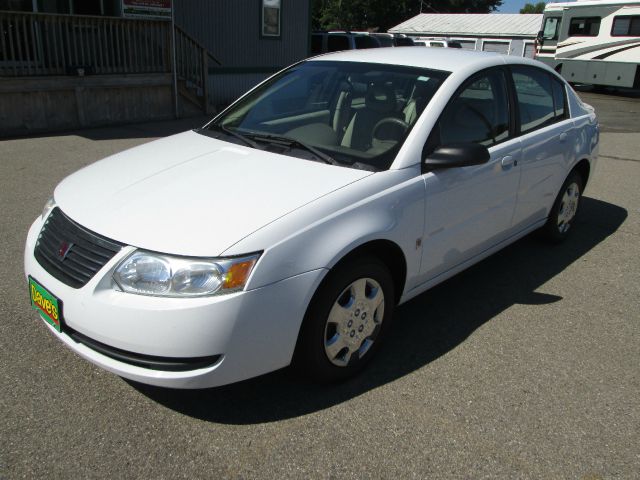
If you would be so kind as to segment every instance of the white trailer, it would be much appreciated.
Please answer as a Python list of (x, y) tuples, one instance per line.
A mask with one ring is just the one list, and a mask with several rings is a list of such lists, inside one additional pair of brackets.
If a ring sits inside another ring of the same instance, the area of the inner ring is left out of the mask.
[(640, 0), (588, 0), (578, 2), (554, 3), (547, 4), (544, 10), (542, 28), (537, 37), (536, 58), (551, 66), (570, 82), (606, 86), (640, 88)]

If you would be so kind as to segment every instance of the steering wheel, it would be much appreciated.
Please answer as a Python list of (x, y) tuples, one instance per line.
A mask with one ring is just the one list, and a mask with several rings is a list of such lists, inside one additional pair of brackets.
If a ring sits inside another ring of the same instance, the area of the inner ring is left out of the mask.
[(464, 104), (464, 107), (476, 115), (486, 127), (489, 134), (490, 134), (493, 141), (495, 144), (495, 132), (491, 122), (487, 119), (483, 113), (473, 106), (468, 104)]
[(376, 135), (378, 131), (382, 126), (386, 124), (390, 124), (398, 126), (401, 130), (401, 135), (405, 133), (409, 128), (409, 124), (403, 120), (399, 118), (395, 117), (385, 117), (377, 122), (373, 128), (372, 133), (372, 138), (378, 139), (377, 135)]

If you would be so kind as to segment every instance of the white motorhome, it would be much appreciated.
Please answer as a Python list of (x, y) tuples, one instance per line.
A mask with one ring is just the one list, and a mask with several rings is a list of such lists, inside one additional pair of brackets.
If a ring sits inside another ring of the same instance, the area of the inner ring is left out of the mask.
[(537, 38), (536, 58), (551, 66), (570, 82), (607, 86), (640, 88), (640, 0), (587, 0), (578, 2), (553, 3), (547, 4), (544, 11), (542, 28)]

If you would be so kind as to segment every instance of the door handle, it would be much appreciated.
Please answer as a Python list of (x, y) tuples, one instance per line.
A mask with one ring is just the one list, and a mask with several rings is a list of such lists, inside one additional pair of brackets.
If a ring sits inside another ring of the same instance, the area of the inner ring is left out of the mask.
[(567, 132), (564, 132), (560, 134), (559, 139), (562, 142), (566, 140), (568, 136)]
[(511, 155), (507, 155), (501, 160), (501, 164), (504, 169), (508, 168), (512, 166), (516, 166), (517, 162)]

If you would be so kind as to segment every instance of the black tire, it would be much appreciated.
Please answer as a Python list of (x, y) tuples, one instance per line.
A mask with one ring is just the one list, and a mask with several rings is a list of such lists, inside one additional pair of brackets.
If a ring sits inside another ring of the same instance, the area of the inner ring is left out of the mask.
[[(357, 374), (370, 360), (379, 348), (390, 326), (395, 306), (395, 294), (392, 276), (384, 263), (373, 257), (361, 257), (339, 265), (327, 275), (316, 292), (307, 310), (298, 339), (294, 360), (294, 365), (298, 373), (317, 381), (325, 383), (345, 380)], [(344, 308), (345, 322), (340, 325), (329, 321), (334, 306), (340, 312), (339, 308)], [(364, 300), (356, 300), (354, 293), (363, 282), (365, 295)], [(347, 345), (334, 356), (330, 357), (328, 352), (346, 341)], [(380, 293), (384, 303), (374, 309), (373, 305), (379, 300)], [(360, 341), (360, 347), (356, 348)]]
[(547, 222), (541, 230), (543, 237), (547, 240), (553, 243), (560, 243), (566, 239), (573, 229), (572, 227), (578, 212), (584, 186), (584, 182), (581, 175), (577, 171), (572, 171), (563, 184), (557, 196), (548, 218)]

